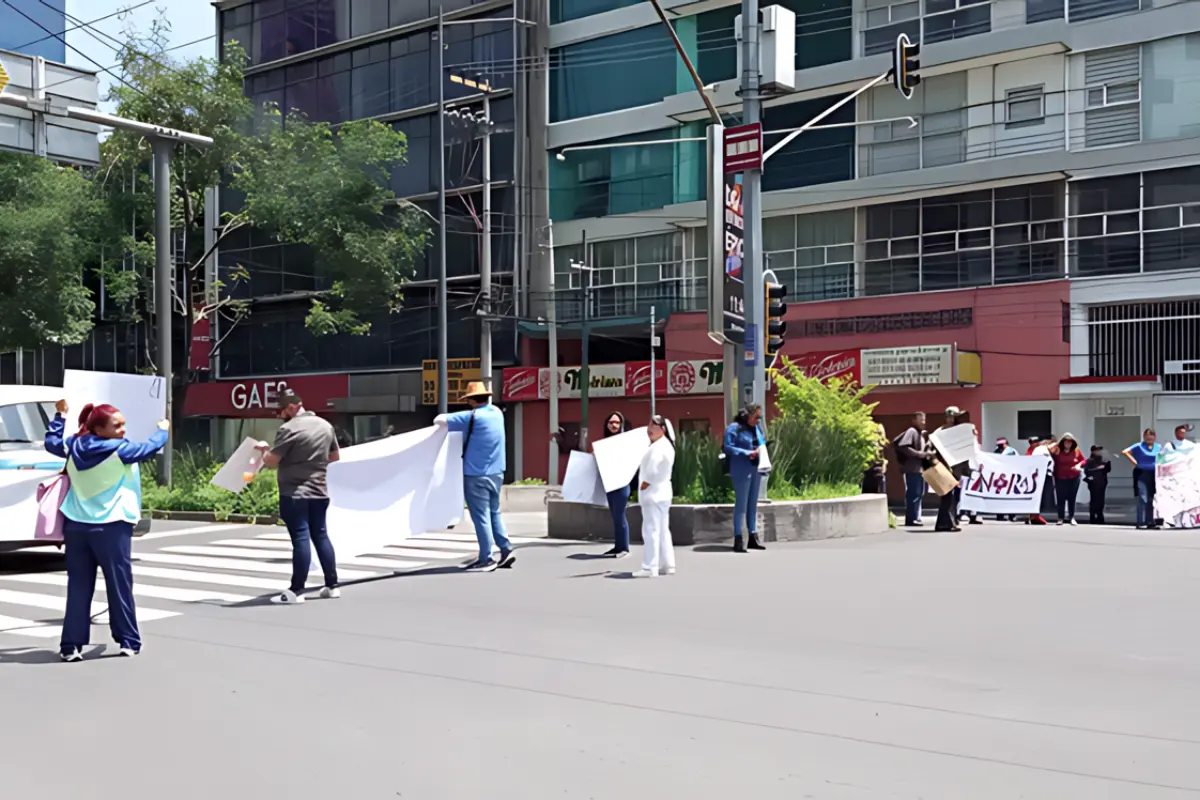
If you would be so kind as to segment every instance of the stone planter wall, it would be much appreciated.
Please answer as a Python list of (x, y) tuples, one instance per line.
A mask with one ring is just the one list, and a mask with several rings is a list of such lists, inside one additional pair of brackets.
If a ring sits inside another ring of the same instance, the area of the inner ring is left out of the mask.
[(501, 491), (501, 512), (541, 512), (547, 510), (547, 496), (559, 497), (559, 487), (543, 485), (504, 485)]
[[(863, 495), (832, 500), (759, 503), (757, 532), (764, 542), (810, 541), (881, 533), (888, 530), (889, 520), (886, 495)], [(733, 504), (715, 505), (676, 505), (671, 508), (670, 525), (674, 543), (680, 545), (728, 543), (732, 541)], [(587, 540), (608, 540), (612, 538), (611, 516), (607, 507), (552, 500), (548, 503), (548, 535), (553, 538)], [(639, 506), (631, 505), (626, 512), (632, 539), (640, 543), (641, 514)]]

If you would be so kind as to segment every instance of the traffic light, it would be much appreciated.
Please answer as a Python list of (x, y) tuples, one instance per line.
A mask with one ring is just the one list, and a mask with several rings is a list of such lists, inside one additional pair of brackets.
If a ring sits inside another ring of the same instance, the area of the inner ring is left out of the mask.
[(919, 56), (920, 52), (920, 45), (911, 43), (906, 34), (902, 33), (898, 35), (893, 55), (892, 77), (895, 88), (907, 99), (911, 99), (914, 89), (920, 82), (920, 76), (918, 72), (920, 68)]
[(764, 362), (769, 368), (773, 364), (784, 344), (784, 336), (786, 332), (786, 323), (783, 318), (786, 312), (787, 306), (784, 300), (787, 294), (787, 286), (767, 282), (765, 286), (765, 299)]

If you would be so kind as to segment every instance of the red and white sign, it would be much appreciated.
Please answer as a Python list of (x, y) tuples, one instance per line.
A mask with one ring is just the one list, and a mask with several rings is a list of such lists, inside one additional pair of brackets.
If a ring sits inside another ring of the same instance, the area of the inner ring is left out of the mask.
[(725, 174), (742, 172), (749, 169), (762, 169), (763, 161), (763, 131), (761, 122), (724, 128), (723, 138), (724, 148), (724, 170)]
[(212, 331), (212, 323), (210, 318), (202, 317), (193, 322), (189, 356), (189, 369), (195, 371), (207, 371), (211, 369), (212, 349), (211, 335)]
[(825, 381), (834, 377), (861, 383), (861, 355), (858, 349), (832, 352), (819, 352), (802, 354), (791, 357), (792, 363), (808, 377)]
[[(650, 396), (650, 378), (651, 364), (648, 360), (644, 362), (626, 362), (625, 396)], [(655, 394), (660, 396), (667, 393), (667, 378), (668, 364), (659, 360), (654, 362), (655, 382)]]
[(194, 384), (188, 387), (184, 408), (184, 416), (208, 416), (242, 418), (265, 418), (275, 416), (275, 404), (280, 393), (289, 389), (299, 395), (308, 410), (320, 412), (333, 408), (333, 400), (347, 397), (349, 393), (349, 376), (345, 374), (332, 374), (253, 379), (242, 381), (224, 381)]

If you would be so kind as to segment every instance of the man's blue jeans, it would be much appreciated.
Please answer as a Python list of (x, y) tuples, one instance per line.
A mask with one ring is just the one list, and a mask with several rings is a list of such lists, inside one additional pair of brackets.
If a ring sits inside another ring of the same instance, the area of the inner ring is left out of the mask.
[(335, 551), (326, 529), (326, 516), (330, 501), (326, 498), (297, 498), (280, 496), (280, 517), (286, 526), (293, 545), (293, 571), (290, 590), (298, 594), (304, 591), (311, 566), (312, 548), (316, 549), (319, 562), (322, 568), (325, 586), (333, 588), (338, 585)]
[(480, 562), (491, 561), (496, 546), (503, 553), (511, 552), (512, 546), (507, 537), (500, 513), (500, 496), (503, 479), (503, 474), (487, 476), (464, 476), (464, 495), (477, 536), (480, 549)]
[(920, 473), (906, 473), (904, 474), (905, 482), (905, 525), (913, 525), (921, 521), (923, 499), (927, 486), (926, 482)]

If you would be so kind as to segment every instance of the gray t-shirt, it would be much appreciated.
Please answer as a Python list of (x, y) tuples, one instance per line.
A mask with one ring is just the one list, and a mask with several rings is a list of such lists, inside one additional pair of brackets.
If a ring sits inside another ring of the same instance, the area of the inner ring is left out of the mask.
[(337, 450), (336, 436), (332, 425), (312, 412), (305, 411), (281, 425), (277, 432), (273, 451), (280, 459), (277, 470), (280, 496), (298, 498), (328, 498), (326, 475), (331, 453)]

